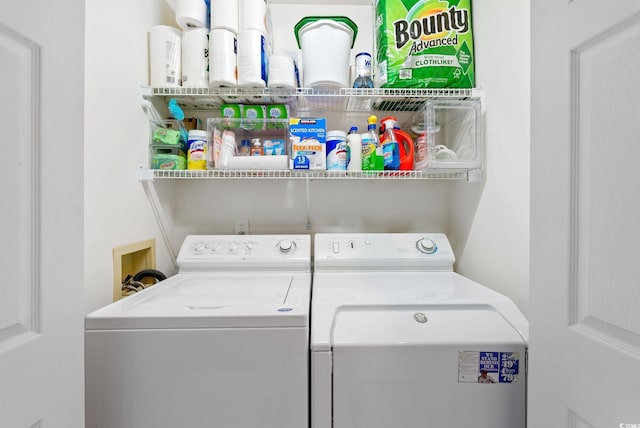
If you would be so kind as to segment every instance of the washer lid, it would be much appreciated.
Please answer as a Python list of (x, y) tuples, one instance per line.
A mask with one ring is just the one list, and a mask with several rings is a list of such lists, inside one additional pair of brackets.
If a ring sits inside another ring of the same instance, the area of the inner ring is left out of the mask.
[(259, 272), (261, 273), (179, 274), (137, 293), (87, 315), (85, 323), (86, 330), (117, 329), (138, 329), (242, 327), (262, 328), (267, 327), (291, 327), (308, 326), (310, 290), (310, 273), (281, 273)]

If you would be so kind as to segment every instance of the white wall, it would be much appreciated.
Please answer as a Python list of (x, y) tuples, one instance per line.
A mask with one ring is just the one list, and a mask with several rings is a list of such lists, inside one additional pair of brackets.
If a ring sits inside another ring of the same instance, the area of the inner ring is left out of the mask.
[[(457, 271), (511, 297), (526, 315), (528, 311), (529, 291), (529, 228), (530, 126), (530, 42), (529, 1), (483, 0), (473, 3), (474, 39), (476, 51), (477, 84), (485, 88), (486, 130), (486, 158), (485, 183), (480, 198), (471, 185), (457, 185), (451, 203), (451, 226), (450, 239), (456, 241)], [(476, 211), (470, 223), (464, 212), (469, 210)]]
[[(249, 218), (252, 233), (351, 231), (388, 232), (421, 231), (444, 231), (450, 236), (458, 257), (458, 271), (513, 298), (526, 313), (528, 299), (529, 191), (529, 47), (528, 2), (513, 2), (506, 0), (485, 0), (473, 5), (478, 85), (486, 87), (487, 123), (486, 132), (487, 160), (486, 181), (481, 184), (436, 181), (378, 180), (312, 181), (309, 186), (310, 204), (308, 208), (305, 181), (266, 181), (238, 180), (157, 182), (151, 189), (157, 192), (167, 223), (171, 251), (175, 253), (186, 233), (232, 233), (235, 218)], [(123, 1), (93, 0), (87, 3), (85, 197), (86, 281), (87, 311), (110, 303), (112, 291), (112, 247), (143, 239), (157, 238), (158, 268), (168, 274), (174, 273), (169, 251), (165, 247), (143, 186), (137, 179), (137, 169), (147, 162), (148, 126), (140, 105), (140, 85), (148, 82), (147, 31), (154, 24), (176, 25), (163, 0)], [(301, 16), (349, 14), (360, 28), (355, 50), (370, 50), (371, 10), (360, 5), (351, 12), (340, 6), (283, 6), (272, 0), (276, 48), (296, 49), (292, 26)]]
[[(150, 26), (170, 18), (168, 9), (161, 0), (94, 0), (86, 2), (85, 105), (85, 259), (86, 309), (90, 311), (111, 302), (113, 292), (112, 279), (113, 275), (112, 248), (145, 239), (155, 238), (159, 241), (160, 235), (145, 193), (137, 178), (137, 169), (146, 162), (146, 142), (148, 138), (148, 123), (141, 107), (140, 84), (147, 82), (147, 31)], [(171, 266), (165, 251), (158, 251), (158, 267)]]

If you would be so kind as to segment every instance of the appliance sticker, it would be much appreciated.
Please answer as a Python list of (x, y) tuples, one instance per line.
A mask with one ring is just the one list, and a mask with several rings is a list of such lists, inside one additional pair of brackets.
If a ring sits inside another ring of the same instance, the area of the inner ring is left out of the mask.
[(519, 364), (520, 356), (518, 352), (492, 352), (470, 351), (459, 351), (458, 360), (458, 383), (513, 383), (517, 382), (519, 373)]

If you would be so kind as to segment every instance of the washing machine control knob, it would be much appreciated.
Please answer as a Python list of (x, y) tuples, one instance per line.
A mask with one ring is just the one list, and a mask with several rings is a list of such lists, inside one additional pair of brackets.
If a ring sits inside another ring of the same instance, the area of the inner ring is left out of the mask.
[(287, 254), (293, 252), (295, 249), (295, 243), (290, 240), (286, 239), (281, 241), (277, 244), (278, 249), (281, 254)]
[(435, 242), (428, 238), (422, 238), (416, 242), (416, 246), (419, 251), (426, 254), (434, 254), (437, 249)]
[(193, 250), (194, 252), (199, 253), (203, 252), (207, 247), (207, 245), (206, 244), (202, 242), (199, 242), (194, 245)]

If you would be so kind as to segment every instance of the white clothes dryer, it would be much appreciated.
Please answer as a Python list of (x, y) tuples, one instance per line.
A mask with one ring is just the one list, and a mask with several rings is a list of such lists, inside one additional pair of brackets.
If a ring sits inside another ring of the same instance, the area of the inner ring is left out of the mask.
[(311, 278), (310, 263), (310, 235), (282, 235), (212, 236), (194, 235), (186, 238), (177, 258), (179, 270), (176, 275), (142, 291), (89, 314), (85, 319), (86, 381), (86, 426), (93, 428), (174, 428), (178, 427), (297, 428), (308, 426), (309, 315)]
[(510, 299), (454, 272), (454, 254), (445, 234), (390, 234), (315, 234), (311, 338), (311, 428), (467, 427), (482, 428), (524, 428), (526, 424), (526, 366), (528, 335), (528, 322)]

